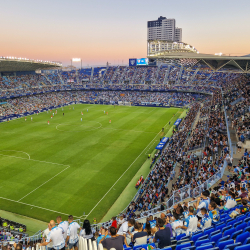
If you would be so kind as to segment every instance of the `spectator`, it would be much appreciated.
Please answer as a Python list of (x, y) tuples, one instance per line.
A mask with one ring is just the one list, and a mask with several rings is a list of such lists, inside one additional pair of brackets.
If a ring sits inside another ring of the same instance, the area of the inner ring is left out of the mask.
[(163, 248), (167, 247), (167, 246), (171, 245), (171, 233), (169, 228), (168, 227), (164, 228), (164, 222), (160, 217), (158, 220), (158, 229), (159, 229), (155, 234), (154, 242), (155, 240), (155, 242), (159, 240), (158, 245), (158, 247), (162, 249)]
[(118, 250), (123, 250), (123, 245), (125, 242), (125, 237), (122, 235), (117, 235), (116, 232), (116, 228), (112, 227), (110, 227), (110, 238), (106, 238), (107, 234), (108, 236), (108, 231), (106, 231), (106, 233), (104, 237), (100, 240), (100, 243), (102, 243), (104, 249), (105, 247), (108, 250), (110, 250), (112, 248)]

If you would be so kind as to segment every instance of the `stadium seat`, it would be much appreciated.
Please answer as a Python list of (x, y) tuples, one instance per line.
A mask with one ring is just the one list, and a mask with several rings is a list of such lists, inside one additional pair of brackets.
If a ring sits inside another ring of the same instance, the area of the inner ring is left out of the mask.
[(207, 235), (202, 235), (204, 236), (200, 236), (197, 240), (201, 240), (208, 239), (210, 237)]
[(210, 234), (210, 238), (214, 235), (215, 235), (221, 232), (220, 230), (217, 230), (215, 231)]
[(246, 244), (248, 245), (238, 246), (233, 250), (249, 250), (250, 248), (250, 244)]
[(246, 223), (248, 223), (250, 220), (250, 218), (245, 218), (244, 221)]
[(235, 225), (233, 224), (237, 222), (236, 220), (231, 220), (227, 222), (227, 226), (231, 225)]
[(245, 233), (247, 231), (250, 232), (250, 226), (247, 226), (244, 230)]
[(246, 223), (242, 223), (236, 227), (236, 231), (241, 230), (242, 229), (243, 231), (245, 227), (246, 229), (247, 225)]
[(230, 239), (234, 239), (235, 240), (237, 236), (243, 233), (243, 230), (237, 230), (239, 231), (234, 231), (236, 232), (232, 233)]
[(245, 240), (243, 244), (245, 245), (246, 244), (250, 244), (250, 237), (249, 237), (246, 239)]
[(230, 239), (230, 235), (226, 235), (228, 236), (222, 237), (222, 238), (218, 240), (217, 244), (217, 246), (219, 242), (225, 241)]
[(241, 221), (239, 221), (235, 223), (233, 225), (234, 229), (235, 228), (243, 222)]
[(244, 243), (246, 239), (250, 236), (250, 233), (249, 232), (245, 232), (243, 233), (242, 233), (238, 235), (237, 235), (236, 239), (236, 243), (240, 242), (242, 245)]
[(246, 219), (246, 215), (241, 215), (237, 217), (236, 220), (239, 221), (244, 221), (242, 220)]
[(215, 242), (216, 244), (218, 240), (222, 238), (222, 233), (218, 233), (218, 234), (211, 236), (210, 240)]
[(216, 230), (222, 230), (225, 226), (226, 228), (226, 224), (224, 223), (216, 225), (215, 229), (216, 227)]
[(235, 243), (233, 244), (227, 245), (225, 249), (224, 247), (224, 250), (226, 249), (230, 250), (234, 250), (237, 246), (241, 246), (241, 243)]
[(196, 248), (197, 247), (203, 244), (211, 242), (208, 240), (210, 239), (206, 239), (204, 240), (197, 240), (195, 243)]
[(176, 250), (183, 250), (181, 249), (186, 248), (192, 245), (191, 244), (191, 243), (186, 243), (178, 245), (177, 245), (175, 249)]
[(183, 236), (183, 238), (182, 236), (180, 240), (186, 240), (186, 239), (190, 240), (190, 236)]
[(203, 245), (202, 245), (198, 247), (196, 247), (196, 250), (206, 250), (214, 247), (213, 246), (212, 244), (205, 244)]
[(229, 229), (225, 231), (224, 232), (223, 236), (231, 235), (237, 230), (234, 228), (230, 228), (232, 229)]
[(213, 228), (209, 228), (208, 230), (204, 230), (204, 235), (209, 235), (216, 230)]
[(176, 239), (177, 241), (181, 239), (181, 238), (186, 236), (186, 234), (184, 233), (182, 234), (181, 234), (177, 236), (176, 235)]
[(198, 234), (192, 235), (191, 240), (195, 242), (197, 241), (199, 237), (203, 236), (203, 232), (201, 232)]
[(220, 250), (223, 250), (226, 246), (234, 243), (235, 242), (231, 239), (229, 240), (228, 240), (220, 242), (219, 243), (217, 246), (218, 246)]
[(232, 228), (232, 226), (227, 226), (222, 229), (222, 233), (223, 233), (227, 230)]
[(188, 247), (181, 249), (183, 250), (195, 250), (197, 248), (194, 246), (190, 246)]

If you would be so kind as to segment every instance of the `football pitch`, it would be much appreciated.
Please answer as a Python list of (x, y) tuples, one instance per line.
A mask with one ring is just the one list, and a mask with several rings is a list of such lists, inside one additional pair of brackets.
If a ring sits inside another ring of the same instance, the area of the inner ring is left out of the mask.
[(0, 192), (0, 209), (45, 221), (53, 219), (60, 214), (66, 219), (67, 215), (71, 214), (77, 218), (83, 219), (88, 218), (91, 222), (94, 217), (99, 221), (107, 212), (143, 164), (147, 159), (147, 155), (151, 153), (163, 135), (161, 131), (164, 126), (166, 133), (182, 113), (184, 109), (172, 108), (133, 107), (124, 106), (98, 105), (77, 104), (57, 109), (57, 115), (55, 110), (34, 115), (26, 117), (26, 122), (24, 117), (8, 122), (0, 123), (0, 180)]

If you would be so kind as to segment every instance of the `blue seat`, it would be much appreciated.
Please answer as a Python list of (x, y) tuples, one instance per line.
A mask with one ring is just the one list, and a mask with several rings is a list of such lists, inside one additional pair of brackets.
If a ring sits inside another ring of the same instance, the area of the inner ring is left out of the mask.
[(230, 228), (232, 229), (229, 229), (225, 231), (223, 236), (231, 235), (237, 230), (234, 228)]
[(202, 240), (210, 238), (207, 236), (209, 235), (202, 235), (204, 236), (200, 236), (197, 240)]
[(210, 234), (210, 238), (214, 235), (215, 235), (219, 233), (221, 233), (221, 231), (219, 230), (217, 230), (215, 231)]
[(232, 225), (237, 222), (236, 219), (234, 220), (230, 220), (228, 223), (227, 221), (227, 226)]
[(183, 236), (183, 238), (182, 236), (180, 240), (183, 240), (188, 239), (189, 241), (190, 237), (191, 236)]
[(243, 231), (245, 227), (246, 229), (247, 225), (246, 223), (242, 223), (236, 227), (236, 231), (243, 229)]
[(168, 247), (163, 249), (161, 250), (172, 250), (172, 248), (170, 247)]
[(175, 250), (183, 250), (181, 249), (186, 248), (192, 245), (190, 244), (192, 243), (185, 243), (183, 244), (177, 245)]
[(202, 245), (198, 247), (196, 247), (196, 250), (206, 250), (210, 248), (213, 248), (213, 245), (211, 244), (206, 244)]
[(246, 245), (244, 244), (249, 244), (250, 242), (250, 237), (248, 237), (244, 242), (243, 244)]
[(176, 235), (176, 240), (180, 240), (181, 238), (186, 236), (186, 234), (184, 233), (182, 234), (181, 234), (177, 236)]
[(239, 230), (235, 232), (231, 235), (230, 239), (234, 239), (235, 240), (237, 236), (243, 233), (243, 230)]
[(227, 226), (222, 229), (222, 233), (223, 233), (227, 230), (232, 228), (231, 224), (230, 226)]
[(204, 239), (206, 240), (197, 240), (195, 243), (196, 248), (197, 247), (203, 244), (209, 243), (210, 242), (209, 239)]
[(236, 221), (238, 222), (234, 223), (233, 227), (235, 228), (243, 222), (241, 221)]
[(216, 245), (220, 244), (218, 243), (224, 241), (225, 241), (230, 239), (230, 235), (228, 235), (224, 237), (220, 239), (219, 239)]
[[(226, 224), (225, 223), (221, 223), (223, 224), (216, 225), (215, 229), (216, 227), (216, 230), (220, 230), (224, 228), (225, 226), (226, 228)], [(250, 218), (249, 217), (249, 219), (250, 219)]]
[(220, 250), (223, 250), (226, 246), (234, 243), (234, 242), (231, 238), (230, 240), (226, 240), (226, 241), (219, 242), (218, 246)]
[(249, 232), (245, 232), (243, 233), (242, 233), (236, 237), (236, 243), (240, 242), (242, 245), (244, 243), (246, 239), (250, 236), (250, 233)]
[(246, 214), (245, 216), (244, 214), (239, 216), (235, 219), (238, 221), (244, 221), (242, 220), (246, 219)]
[(250, 220), (250, 218), (247, 218), (243, 220), (245, 221), (243, 222), (248, 223)]
[[(195, 250), (197, 248), (194, 246), (190, 246), (186, 248), (181, 249), (184, 250)], [(172, 248), (170, 249), (172, 250)], [(162, 248), (162, 250), (163, 250), (163, 249)]]
[(143, 244), (141, 245), (135, 246), (134, 245), (133, 250), (138, 250), (143, 249), (141, 248), (147, 249), (148, 245), (147, 244)]
[(250, 227), (246, 227), (244, 230), (244, 232), (250, 232)]
[(249, 250), (250, 248), (250, 244), (246, 244), (248, 245), (238, 246), (233, 250)]
[(218, 234), (211, 236), (210, 240), (215, 242), (216, 244), (218, 240), (222, 238), (222, 233), (218, 233)]
[(200, 234), (194, 234), (196, 235), (193, 234), (191, 238), (191, 241), (196, 242), (197, 241), (199, 237), (203, 236), (203, 232), (198, 233)]
[(209, 235), (216, 230), (213, 228), (212, 228), (208, 230), (204, 230), (204, 235)]
[(241, 246), (241, 243), (235, 243), (233, 244), (227, 245), (225, 249), (224, 247), (224, 250), (226, 249), (230, 250), (234, 250), (237, 246)]

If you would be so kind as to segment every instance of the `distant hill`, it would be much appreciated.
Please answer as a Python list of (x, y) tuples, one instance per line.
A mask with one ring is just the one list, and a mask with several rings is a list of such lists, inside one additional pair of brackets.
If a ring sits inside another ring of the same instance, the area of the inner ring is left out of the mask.
[(250, 57), (250, 54), (246, 55), (242, 56), (244, 57)]

